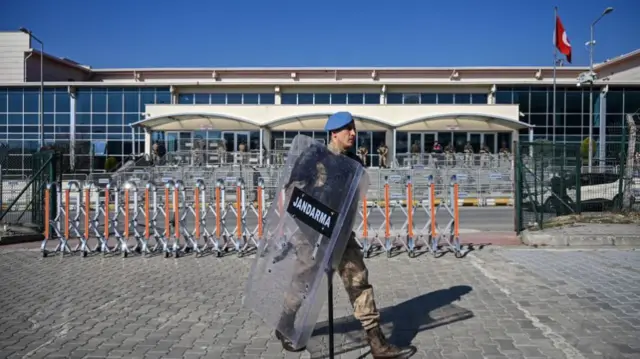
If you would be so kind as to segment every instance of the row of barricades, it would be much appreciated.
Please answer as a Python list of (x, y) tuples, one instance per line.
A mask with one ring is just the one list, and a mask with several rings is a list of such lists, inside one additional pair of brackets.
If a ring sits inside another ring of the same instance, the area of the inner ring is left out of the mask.
[[(218, 257), (232, 251), (241, 256), (253, 252), (261, 242), (271, 237), (271, 233), (265, 233), (265, 218), (270, 206), (265, 200), (265, 187), (262, 181), (258, 184), (256, 201), (248, 201), (244, 181), (239, 177), (232, 200), (226, 197), (224, 181), (217, 180), (211, 195), (203, 180), (198, 179), (190, 189), (181, 181), (167, 180), (162, 188), (150, 182), (141, 188), (132, 182), (125, 182), (121, 189), (111, 183), (101, 188), (91, 183), (69, 182), (65, 189), (54, 183), (47, 184), (44, 201), (44, 238), (41, 248), (43, 256), (53, 253), (79, 253), (84, 257), (90, 253), (119, 254), (125, 257), (135, 254), (147, 255), (157, 253), (177, 257), (193, 251), (196, 255), (213, 254)], [(377, 251), (386, 252), (389, 257), (393, 251), (405, 249), (411, 258), (419, 251), (431, 252), (434, 256), (449, 251), (461, 257), (465, 252), (459, 241), (458, 186), (454, 177), (447, 189), (438, 196), (434, 182), (430, 178), (427, 200), (415, 201), (411, 179), (407, 181), (407, 198), (403, 203), (391, 200), (389, 185), (384, 185), (384, 201), (368, 201), (366, 197), (362, 198), (359, 219), (354, 230), (365, 257)], [(284, 214), (285, 191), (280, 189), (275, 199), (277, 216)], [(447, 219), (444, 228), (439, 225), (437, 214), (444, 212)], [(48, 250), (48, 242), (58, 240), (54, 250)], [(78, 242), (72, 251), (70, 246), (72, 240)]]

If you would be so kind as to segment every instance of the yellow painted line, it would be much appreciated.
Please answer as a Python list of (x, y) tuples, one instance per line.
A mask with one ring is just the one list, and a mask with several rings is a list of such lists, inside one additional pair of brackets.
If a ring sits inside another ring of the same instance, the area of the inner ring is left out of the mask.
[(466, 199), (462, 199), (458, 202), (460, 206), (478, 206), (480, 202), (480, 199), (476, 198), (464, 198)]

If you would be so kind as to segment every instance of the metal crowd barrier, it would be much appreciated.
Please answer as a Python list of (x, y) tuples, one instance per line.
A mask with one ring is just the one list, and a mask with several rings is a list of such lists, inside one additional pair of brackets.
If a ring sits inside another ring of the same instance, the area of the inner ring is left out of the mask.
[[(284, 189), (279, 189), (272, 203), (267, 203), (265, 181), (259, 180), (255, 200), (249, 199), (244, 180), (238, 177), (235, 186), (227, 187), (222, 179), (214, 180), (209, 188), (202, 178), (189, 183), (168, 178), (161, 187), (149, 181), (143, 187), (130, 180), (121, 186), (111, 183), (103, 185), (90, 182), (68, 181), (65, 188), (54, 182), (47, 185), (44, 199), (45, 211), (44, 239), (41, 245), (42, 255), (79, 253), (84, 257), (92, 253), (117, 254), (124, 256), (161, 254), (167, 257), (178, 257), (191, 252), (197, 256), (212, 255), (219, 257), (234, 251), (240, 257), (255, 252), (260, 242), (272, 234), (265, 233), (264, 218), (271, 204), (276, 205), (279, 215), (284, 213)], [(363, 256), (368, 257), (375, 252), (390, 253), (404, 249), (412, 258), (419, 252), (432, 253), (435, 257), (450, 251), (461, 258), (466, 252), (459, 240), (459, 202), (460, 187), (455, 176), (449, 179), (447, 189), (439, 191), (432, 176), (427, 178), (427, 199), (417, 198), (414, 181), (409, 175), (406, 179), (405, 198), (392, 199), (392, 181), (385, 177), (382, 200), (371, 200), (368, 193), (363, 195), (358, 221), (355, 227), (356, 239), (363, 249)], [(447, 222), (441, 224), (435, 217), (440, 212), (447, 213)], [(58, 243), (52, 250), (49, 242)], [(76, 242), (75, 248), (70, 247), (70, 242)]]

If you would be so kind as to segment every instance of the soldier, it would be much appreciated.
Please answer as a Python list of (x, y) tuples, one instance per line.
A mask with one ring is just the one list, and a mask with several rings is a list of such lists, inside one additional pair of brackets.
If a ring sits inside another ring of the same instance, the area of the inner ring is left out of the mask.
[(221, 165), (226, 163), (226, 140), (221, 138), (218, 142), (217, 146), (217, 150), (219, 159)]
[(361, 143), (361, 146), (359, 147), (357, 152), (358, 156), (365, 167), (367, 164), (367, 162), (368, 150), (364, 144), (365, 143)]
[(380, 162), (380, 166), (383, 168), (388, 168), (387, 162), (388, 148), (385, 143), (382, 143), (377, 150), (379, 156)]
[[(376, 306), (373, 293), (373, 288), (368, 279), (368, 271), (364, 262), (361, 250), (352, 232), (338, 269), (339, 274), (344, 284), (351, 303), (354, 308), (354, 315), (361, 323), (366, 332), (372, 355), (374, 359), (390, 358), (409, 358), (418, 350), (412, 346), (401, 348), (389, 344), (384, 336), (380, 327), (380, 314)], [(323, 164), (329, 164), (330, 158), (319, 158), (315, 154), (307, 155), (303, 152), (298, 159), (292, 171), (290, 182), (285, 187), (287, 191), (291, 191), (293, 186), (302, 187), (320, 197), (337, 197), (330, 188), (337, 179), (327, 173), (327, 167)], [(352, 116), (349, 112), (339, 112), (329, 117), (324, 129), (329, 132), (331, 140), (327, 147), (333, 154), (346, 156), (362, 164), (358, 157), (347, 151), (353, 144), (356, 132), (355, 125)], [(295, 271), (297, 277), (302, 280), (293, 280), (293, 292), (303, 291), (304, 280), (317, 271), (315, 260), (311, 259), (314, 244), (300, 237), (313, 238), (313, 233), (292, 237), (297, 255)], [(296, 296), (286, 295), (285, 309), (278, 327), (283, 328), (291, 328), (295, 320), (295, 316), (302, 303)], [(295, 351), (290, 342), (280, 331), (276, 330), (276, 336), (282, 343), (284, 349), (288, 351)], [(301, 165), (305, 160), (311, 163)], [(323, 201), (329, 199), (317, 198)], [(315, 171), (308, 170), (315, 167)]]
[(464, 150), (465, 164), (470, 167), (472, 166), (474, 161), (473, 160), (474, 150), (472, 145), (470, 141), (467, 141), (466, 146), (465, 144)]

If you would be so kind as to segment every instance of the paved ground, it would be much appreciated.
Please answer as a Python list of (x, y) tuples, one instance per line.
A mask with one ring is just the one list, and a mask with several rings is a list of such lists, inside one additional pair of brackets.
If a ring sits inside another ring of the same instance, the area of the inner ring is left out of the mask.
[[(411, 342), (420, 349), (415, 358), (640, 358), (640, 254), (635, 251), (610, 250), (594, 251), (552, 251), (490, 247), (459, 260), (448, 254), (438, 260), (426, 255), (410, 260), (405, 255), (389, 259), (382, 256), (367, 260), (385, 330), (396, 344)], [(283, 353), (271, 330), (241, 306), (243, 284), (251, 262), (250, 258), (185, 257), (181, 259), (98, 257), (40, 258), (38, 251), (2, 248), (0, 252), (0, 358), (271, 358), (322, 357), (327, 338), (326, 311), (322, 312), (308, 352), (292, 355)], [(336, 302), (337, 329), (340, 358), (366, 357), (368, 351), (361, 339), (359, 324), (354, 321), (342, 286), (338, 284)]]

